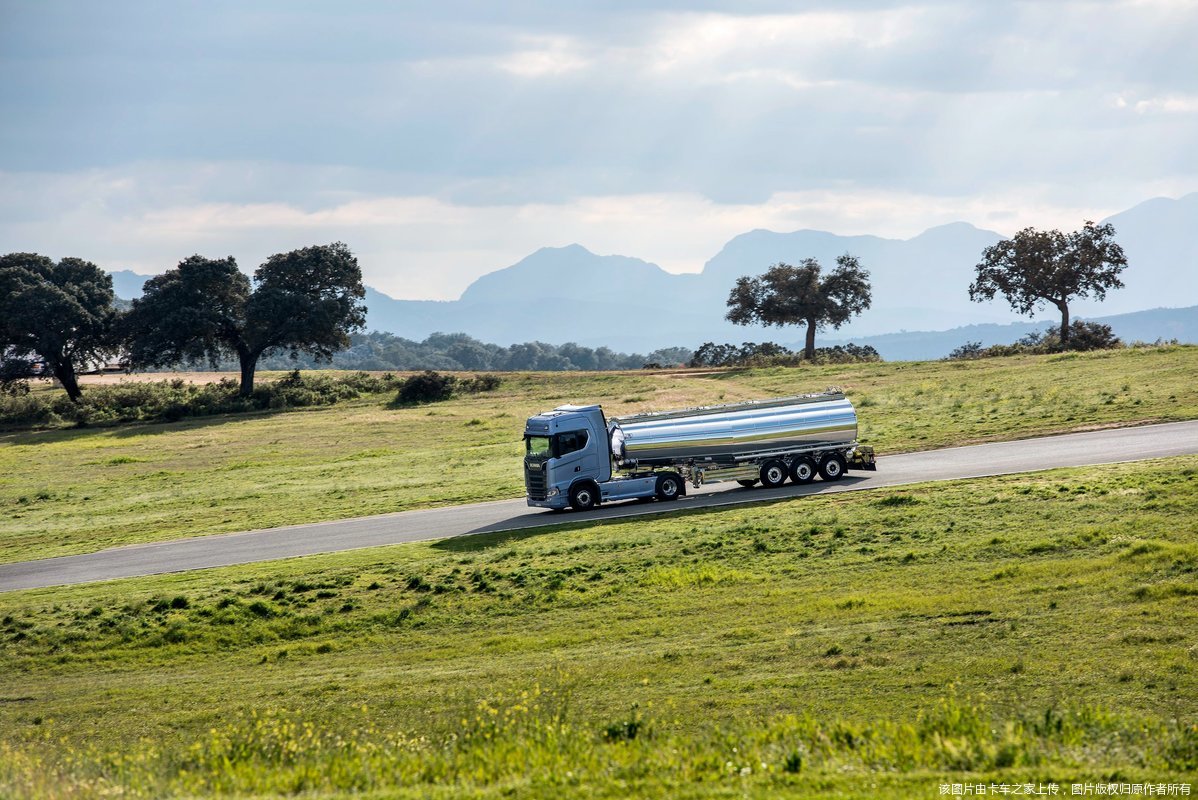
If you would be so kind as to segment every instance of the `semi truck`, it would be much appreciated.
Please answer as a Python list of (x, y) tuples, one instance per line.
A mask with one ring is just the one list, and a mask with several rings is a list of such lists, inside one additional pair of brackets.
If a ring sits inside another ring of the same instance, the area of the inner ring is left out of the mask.
[(708, 482), (734, 481), (747, 489), (759, 485), (776, 488), (789, 480), (798, 484), (810, 483), (818, 476), (827, 481), (840, 480), (848, 469), (876, 470), (873, 448), (858, 444), (856, 411), (843, 392), (836, 389), (822, 393), (660, 412), (649, 412), (607, 419), (600, 405), (564, 405), (529, 418), (524, 428), (524, 475), (528, 506), (556, 509), (588, 510), (606, 502), (625, 500), (675, 500), (685, 494), (688, 484), (697, 488)]

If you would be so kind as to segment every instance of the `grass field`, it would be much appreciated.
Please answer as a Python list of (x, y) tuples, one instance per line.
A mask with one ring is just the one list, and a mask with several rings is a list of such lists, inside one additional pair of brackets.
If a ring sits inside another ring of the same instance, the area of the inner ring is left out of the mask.
[(777, 797), (933, 797), (943, 782), (1023, 783), (1079, 781), (1194, 782), (1198, 765), (1198, 456), (669, 514), (636, 521), (489, 535), (121, 582), (0, 594), (0, 797), (253, 795), (408, 797)]
[(768, 369), (705, 374), (578, 373), (510, 374), (496, 392), (425, 407), (396, 409), (382, 396), (308, 410), (196, 419), (167, 424), (0, 434), (0, 562), (89, 551), (116, 545), (521, 496), (520, 439), (525, 417), (565, 402), (602, 402), (609, 415), (822, 390), (831, 385), (843, 387), (858, 406), (862, 440), (877, 447), (880, 454), (1112, 425), (1198, 418), (1198, 346), (1167, 347), (960, 362), (902, 363)]

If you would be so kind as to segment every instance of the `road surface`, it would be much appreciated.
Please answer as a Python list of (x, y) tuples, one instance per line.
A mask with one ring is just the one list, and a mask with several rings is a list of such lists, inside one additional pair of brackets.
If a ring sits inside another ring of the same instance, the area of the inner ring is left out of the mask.
[(774, 489), (741, 489), (730, 483), (706, 486), (673, 503), (619, 503), (582, 513), (528, 509), (523, 499), (516, 499), (261, 530), (121, 547), (87, 554), (0, 565), (0, 591), (47, 587), (232, 565), (361, 548), (568, 523), (621, 518), (686, 509), (699, 509), (815, 494), (871, 489), (932, 481), (960, 479), (1198, 453), (1198, 421), (1131, 427), (878, 457), (878, 472), (851, 472), (841, 481), (830, 483), (820, 481), (804, 486), (788, 485)]

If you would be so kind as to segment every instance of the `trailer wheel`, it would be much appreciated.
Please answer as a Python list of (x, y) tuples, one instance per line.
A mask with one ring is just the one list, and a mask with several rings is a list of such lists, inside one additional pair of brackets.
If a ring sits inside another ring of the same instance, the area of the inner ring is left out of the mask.
[(682, 478), (677, 473), (664, 473), (657, 478), (656, 485), (656, 497), (660, 500), (666, 501), (677, 500), (684, 492)]
[(571, 488), (569, 494), (569, 502), (571, 507), (577, 511), (584, 511), (592, 509), (597, 505), (598, 499), (598, 494), (596, 489), (592, 484), (586, 483), (580, 483)]
[(741, 486), (745, 488), (753, 488), (758, 482), (755, 478), (750, 480), (737, 480), (736, 482)]
[(817, 468), (814, 462), (808, 457), (803, 456), (796, 459), (792, 462), (789, 472), (791, 480), (797, 484), (808, 484), (812, 482), (816, 475)]
[(760, 480), (764, 487), (769, 488), (775, 488), (780, 486), (784, 483), (788, 476), (788, 470), (786, 465), (783, 461), (777, 460), (770, 460), (763, 464), (760, 471)]
[(819, 469), (820, 475), (827, 481), (836, 481), (843, 477), (846, 469), (846, 463), (842, 455), (838, 453), (832, 453), (824, 457), (820, 464)]

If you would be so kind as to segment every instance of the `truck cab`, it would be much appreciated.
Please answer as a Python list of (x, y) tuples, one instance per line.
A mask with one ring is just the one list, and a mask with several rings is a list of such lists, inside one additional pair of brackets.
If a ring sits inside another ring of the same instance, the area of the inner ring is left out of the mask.
[(525, 450), (524, 471), (528, 505), (562, 510), (571, 505), (588, 507), (598, 503), (600, 498), (600, 484), (612, 478), (612, 466), (606, 423), (601, 407), (597, 405), (581, 406), (566, 405), (527, 419), (524, 435)]

